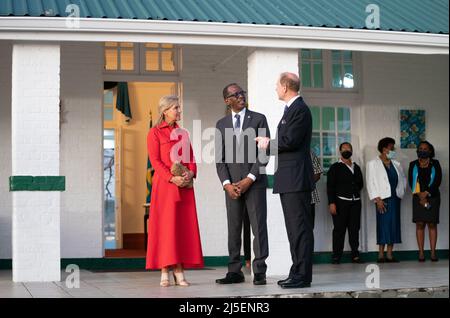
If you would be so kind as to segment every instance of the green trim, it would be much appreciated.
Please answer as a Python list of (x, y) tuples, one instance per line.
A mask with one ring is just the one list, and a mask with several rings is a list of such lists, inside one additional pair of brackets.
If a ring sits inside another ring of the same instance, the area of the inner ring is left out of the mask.
[[(65, 259), (61, 259), (61, 268), (65, 269), (68, 264), (77, 264), (81, 269), (90, 270), (108, 270), (131, 269), (145, 269), (145, 258), (67, 258)], [(208, 256), (204, 258), (205, 267), (224, 267), (228, 265), (228, 256)], [(395, 257), (401, 261), (416, 261), (418, 257), (418, 251), (415, 250), (411, 251), (400, 251), (394, 252)], [(318, 252), (313, 254), (313, 264), (327, 264), (331, 263), (332, 252)], [(368, 252), (366, 253), (361, 253), (360, 257), (365, 262), (376, 262), (378, 256), (378, 252)], [(12, 270), (12, 259), (0, 259), (0, 270)], [(437, 250), (437, 256), (441, 259), (449, 259), (449, 250)], [(345, 253), (341, 259), (341, 263), (350, 263), (351, 259), (350, 254)], [(430, 252), (426, 250), (425, 255), (429, 262), (430, 257)]]
[(269, 189), (273, 189), (274, 181), (274, 175), (267, 175), (268, 183), (268, 184), (267, 188)]
[(10, 191), (65, 191), (65, 176), (10, 176), (9, 181)]

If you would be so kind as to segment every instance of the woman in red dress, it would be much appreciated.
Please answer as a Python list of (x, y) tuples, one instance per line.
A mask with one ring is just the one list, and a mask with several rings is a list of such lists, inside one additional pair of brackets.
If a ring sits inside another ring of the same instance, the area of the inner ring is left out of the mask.
[[(182, 286), (190, 286), (184, 277), (184, 268), (200, 268), (204, 266), (197, 216), (194, 192), (193, 187), (187, 187), (191, 180), (196, 177), (196, 166), (193, 156), (192, 148), (187, 131), (179, 127), (177, 123), (181, 116), (181, 109), (178, 96), (165, 96), (160, 100), (159, 111), (160, 117), (155, 127), (150, 129), (147, 139), (149, 158), (155, 171), (153, 181), (151, 199), (149, 225), (148, 246), (146, 261), (146, 269), (161, 269), (161, 287), (170, 287), (169, 270), (173, 268), (175, 284)], [(181, 176), (172, 176), (171, 169), (174, 162), (179, 162), (189, 169)]]

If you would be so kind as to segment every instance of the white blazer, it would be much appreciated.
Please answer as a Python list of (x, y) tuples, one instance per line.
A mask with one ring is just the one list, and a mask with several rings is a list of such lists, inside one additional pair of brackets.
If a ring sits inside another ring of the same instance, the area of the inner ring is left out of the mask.
[[(389, 182), (388, 176), (383, 163), (381, 159), (378, 157), (367, 163), (366, 170), (366, 185), (370, 201), (375, 199), (375, 198), (379, 197), (383, 199), (391, 197), (391, 188)], [(402, 199), (405, 193), (406, 187), (406, 178), (404, 174), (403, 170), (399, 162), (391, 159), (391, 161), (398, 175), (398, 184), (396, 188), (396, 193), (398, 198)]]

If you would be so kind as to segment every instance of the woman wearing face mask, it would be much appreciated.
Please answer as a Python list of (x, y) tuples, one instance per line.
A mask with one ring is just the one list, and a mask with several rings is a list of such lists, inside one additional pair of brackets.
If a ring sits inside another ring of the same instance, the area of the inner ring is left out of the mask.
[(346, 231), (348, 230), (349, 243), (351, 248), (352, 260), (353, 263), (361, 263), (359, 256), (359, 236), (361, 213), (361, 203), (360, 192), (363, 187), (363, 179), (360, 167), (352, 161), (352, 144), (345, 142), (340, 145), (341, 158), (331, 166), (327, 174), (327, 190), (329, 206), (329, 210), (332, 216), (334, 228), (333, 231), (333, 249), (332, 264), (339, 264), (343, 251)]
[(425, 262), (424, 247), (425, 226), (428, 226), (431, 252), (431, 260), (434, 262), (438, 261), (436, 254), (437, 230), (437, 225), (439, 221), (440, 195), (439, 188), (442, 178), (442, 172), (441, 167), (438, 161), (434, 159), (435, 153), (433, 145), (426, 141), (422, 141), (419, 145), (417, 151), (418, 159), (410, 163), (408, 175), (409, 184), (413, 193), (413, 222), (416, 223), (416, 233), (419, 250), (419, 262)]
[[(379, 141), (378, 146), (379, 156), (368, 163), (366, 168), (367, 188), (369, 199), (374, 201), (376, 208), (376, 215), (377, 243), (379, 247), (378, 263), (389, 262), (387, 263), (399, 262), (393, 256), (393, 245), (401, 243), (400, 208), (400, 204), (405, 192), (406, 184), (406, 178), (399, 162), (394, 159), (396, 155), (395, 150), (395, 140), (387, 136)], [(384, 257), (384, 251), (387, 244), (387, 258)]]

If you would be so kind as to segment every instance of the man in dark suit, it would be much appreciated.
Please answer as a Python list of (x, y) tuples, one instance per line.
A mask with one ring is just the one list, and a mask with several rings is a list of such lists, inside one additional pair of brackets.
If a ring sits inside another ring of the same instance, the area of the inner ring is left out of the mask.
[(276, 171), (274, 175), (274, 182), (273, 193), (279, 193), (283, 210), (292, 259), (292, 264), (288, 278), (277, 282), (282, 288), (299, 288), (310, 287), (312, 279), (312, 260), (314, 243), (311, 208), (311, 192), (314, 188), (313, 168), (310, 153), (310, 147), (312, 132), (312, 118), (311, 113), (303, 98), (298, 95), (300, 84), (299, 76), (292, 73), (282, 73), (278, 81), (276, 89), (279, 99), (286, 103), (284, 114), (277, 128), (277, 136), (275, 140), (262, 137), (256, 138), (259, 148), (269, 149), (271, 155), (276, 155)]
[(216, 125), (216, 166), (218, 175), (225, 192), (227, 212), (229, 261), (228, 272), (225, 278), (217, 279), (215, 283), (224, 284), (241, 283), (245, 281), (240, 258), (242, 226), (246, 207), (254, 237), (253, 245), (254, 251), (253, 269), (254, 275), (253, 284), (258, 285), (266, 285), (266, 272), (267, 266), (265, 261), (268, 256), (267, 217), (267, 204), (266, 199), (267, 177), (265, 173), (265, 169), (268, 159), (264, 151), (259, 150), (254, 139), (258, 136), (270, 136), (268, 125), (265, 116), (247, 109), (245, 93), (237, 84), (233, 83), (226, 86), (223, 91), (224, 102), (231, 108), (231, 113), (218, 121)]

